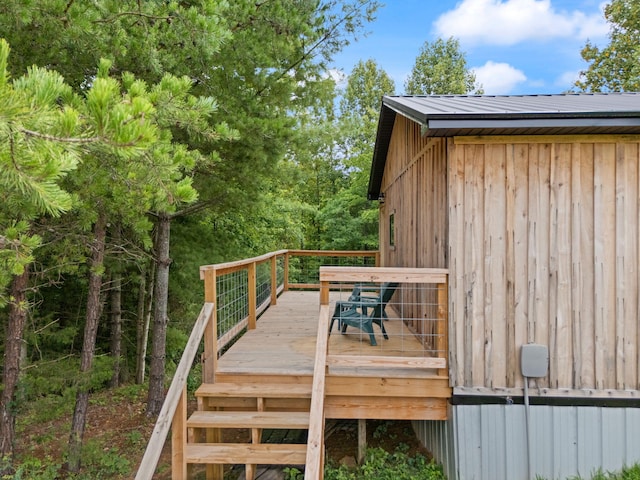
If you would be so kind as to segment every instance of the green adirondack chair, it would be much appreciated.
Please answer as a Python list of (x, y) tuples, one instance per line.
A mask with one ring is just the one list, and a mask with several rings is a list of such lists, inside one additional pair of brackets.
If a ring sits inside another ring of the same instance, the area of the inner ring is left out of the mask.
[(356, 327), (368, 334), (372, 346), (377, 345), (374, 334), (373, 327), (374, 322), (379, 326), (385, 339), (389, 339), (383, 323), (388, 317), (385, 311), (385, 307), (393, 295), (399, 283), (385, 282), (380, 287), (378, 297), (368, 297), (362, 296), (363, 287), (357, 284), (348, 300), (344, 301), (337, 301), (330, 324), (329, 335), (331, 332), (335, 321), (338, 320), (338, 328), (344, 334), (348, 326)]

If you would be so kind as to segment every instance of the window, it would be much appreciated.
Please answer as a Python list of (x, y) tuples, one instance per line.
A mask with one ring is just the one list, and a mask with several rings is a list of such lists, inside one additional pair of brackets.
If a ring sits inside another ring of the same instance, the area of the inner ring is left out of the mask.
[(391, 247), (395, 247), (395, 211), (393, 211), (389, 216), (389, 246)]

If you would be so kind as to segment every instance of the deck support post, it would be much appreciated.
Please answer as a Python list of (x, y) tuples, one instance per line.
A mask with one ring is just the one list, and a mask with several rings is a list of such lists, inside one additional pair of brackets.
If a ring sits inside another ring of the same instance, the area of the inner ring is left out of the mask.
[[(257, 465), (253, 464), (246, 464), (245, 467), (245, 480), (254, 480), (257, 472)], [(262, 429), (258, 428), (251, 428), (251, 440), (252, 444), (260, 444), (262, 437)], [(265, 402), (263, 397), (258, 397), (256, 400), (256, 409), (259, 413), (265, 411)]]
[(358, 419), (358, 440), (357, 463), (360, 465), (362, 465), (364, 461), (367, 445), (366, 428), (366, 419)]
[[(202, 359), (203, 383), (213, 383), (215, 380), (215, 373), (217, 366), (217, 354), (218, 350), (217, 339), (217, 304), (212, 311), (211, 317), (208, 322), (204, 334), (204, 351)], [(216, 303), (216, 273), (215, 269), (207, 269), (204, 273), (205, 302)]]
[[(202, 363), (202, 369), (203, 383), (214, 383), (217, 366), (218, 356), (217, 321), (217, 303), (215, 308), (213, 308), (212, 313), (204, 333), (204, 351)], [(205, 302), (215, 303), (217, 294), (216, 275), (216, 269), (206, 269), (204, 273)], [(223, 465), (206, 465), (206, 476), (207, 480), (222, 480), (223, 476)], [(216, 443), (221, 441), (221, 430), (206, 429), (205, 433), (206, 441), (212, 443)]]
[(172, 479), (177, 480), (187, 480), (187, 466), (184, 454), (184, 448), (186, 444), (187, 401), (186, 385), (182, 390), (181, 394), (172, 422)]

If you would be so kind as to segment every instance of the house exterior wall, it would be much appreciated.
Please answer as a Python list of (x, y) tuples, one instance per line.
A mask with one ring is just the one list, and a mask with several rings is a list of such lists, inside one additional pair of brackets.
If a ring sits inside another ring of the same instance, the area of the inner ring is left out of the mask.
[[(447, 233), (446, 222), (447, 211), (446, 196), (446, 141), (442, 139), (428, 139), (422, 136), (418, 125), (398, 115), (390, 143), (388, 161), (383, 177), (381, 190), (384, 194), (384, 201), (380, 209), (380, 249), (382, 266), (420, 267), (444, 268), (446, 264), (447, 245), (446, 238)], [(406, 324), (422, 338), (428, 351), (437, 349), (435, 331), (437, 323), (432, 320), (438, 318), (437, 303), (437, 292), (419, 287), (405, 286), (395, 294), (401, 296), (397, 303), (403, 305), (402, 317), (413, 319)]]
[[(547, 478), (565, 478), (576, 475), (589, 476), (595, 469), (612, 470), (640, 461), (640, 446), (637, 434), (640, 423), (640, 136), (607, 135), (589, 136), (500, 136), (437, 138), (422, 138), (419, 125), (397, 114), (381, 183), (385, 203), (380, 207), (380, 246), (382, 266), (432, 267), (449, 268), (449, 372), (455, 400), (447, 421), (414, 421), (416, 434), (444, 467), (450, 480), (528, 479), (526, 415), (522, 400), (524, 380), (520, 372), (520, 346), (531, 342), (549, 347), (549, 368), (547, 376), (530, 381), (531, 407), (531, 459), (534, 472)], [(389, 219), (393, 216), (393, 243)], [(612, 407), (612, 398), (621, 406)]]
[[(640, 426), (640, 408), (614, 408), (591, 406), (564, 406), (532, 405), (530, 410), (531, 442), (530, 454), (532, 471), (543, 478), (562, 479), (578, 476), (589, 479), (596, 470), (609, 471), (619, 470), (623, 466), (640, 462), (640, 437), (636, 434)], [(524, 480), (528, 478), (527, 435), (524, 405), (462, 405), (450, 406), (449, 421), (418, 421), (412, 422), (417, 435), (443, 466), (449, 480)]]
[[(389, 147), (388, 159), (382, 181), (381, 190), (384, 195), (384, 203), (380, 211), (380, 246), (382, 266), (446, 268), (447, 242), (446, 143), (445, 139), (429, 139), (421, 135), (419, 125), (401, 116), (397, 116)], [(395, 237), (392, 244), (390, 237), (390, 218), (392, 214), (394, 219)]]
[(532, 342), (548, 345), (550, 358), (548, 376), (537, 380), (540, 396), (638, 397), (640, 385), (638, 263), (640, 235), (639, 184), (640, 163), (638, 137), (541, 137), (459, 137), (449, 141), (448, 187), (449, 201), (450, 374), (455, 394), (521, 394), (524, 380), (520, 373), (519, 346)]

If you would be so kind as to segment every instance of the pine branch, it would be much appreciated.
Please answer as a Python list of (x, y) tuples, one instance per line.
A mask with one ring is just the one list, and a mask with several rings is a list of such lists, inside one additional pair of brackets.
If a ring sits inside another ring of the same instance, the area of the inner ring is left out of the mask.
[(116, 19), (120, 17), (131, 16), (144, 18), (150, 20), (168, 21), (172, 21), (175, 17), (169, 16), (160, 16), (148, 14), (140, 12), (130, 11), (125, 12), (121, 12), (110, 17), (105, 19), (95, 20), (94, 23), (112, 23)]
[(104, 139), (100, 137), (89, 137), (85, 138), (71, 137), (60, 137), (31, 130), (23, 128), (19, 130), (26, 135), (29, 136), (46, 140), (51, 141), (63, 143), (82, 144), (94, 143)]
[[(302, 54), (299, 58), (295, 60), (281, 71), (280, 74), (270, 83), (276, 83), (305, 61), (316, 56), (315, 51), (330, 39), (334, 37), (340, 26), (346, 22), (355, 15), (355, 13), (371, 1), (367, 1), (357, 6), (354, 6), (352, 10), (339, 19), (335, 24), (331, 25), (328, 31), (319, 39), (306, 50)], [(266, 85), (255, 93), (257, 97), (261, 96), (271, 85)]]
[(80, 144), (87, 144), (101, 142), (105, 143), (110, 146), (118, 148), (123, 148), (136, 146), (137, 143), (143, 139), (142, 135), (137, 137), (137, 138), (125, 143), (120, 143), (114, 142), (104, 137), (99, 136), (83, 138), (75, 137), (60, 137), (42, 133), (22, 128), (20, 131), (26, 135), (45, 140), (63, 143)]

